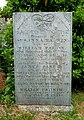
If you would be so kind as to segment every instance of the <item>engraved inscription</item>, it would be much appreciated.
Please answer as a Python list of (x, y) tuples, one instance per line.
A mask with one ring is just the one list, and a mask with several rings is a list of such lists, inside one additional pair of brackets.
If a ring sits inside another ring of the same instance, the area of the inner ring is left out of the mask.
[(42, 15), (38, 14), (34, 14), (32, 17), (33, 22), (38, 29), (42, 31), (47, 30), (51, 25), (54, 20), (54, 18), (53, 14), (48, 14)]
[(65, 17), (71, 15), (71, 13), (63, 13), (57, 12), (59, 13), (53, 12), (42, 12), (36, 13), (32, 12), (34, 13), (16, 13), (13, 15), (14, 21), (14, 57), (15, 77), (15, 87), (16, 103), (21, 104), (42, 104), (63, 105), (70, 105), (71, 95), (71, 30), (71, 17), (69, 19), (69, 22), (67, 22)]

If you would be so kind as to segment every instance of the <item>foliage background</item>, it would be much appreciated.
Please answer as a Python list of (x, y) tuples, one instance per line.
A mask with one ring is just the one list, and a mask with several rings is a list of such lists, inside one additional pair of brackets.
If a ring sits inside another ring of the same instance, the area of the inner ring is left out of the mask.
[[(72, 12), (73, 14), (73, 45), (72, 50), (73, 48), (72, 59), (72, 88), (73, 90), (82, 89), (84, 88), (84, 0), (11, 0), (5, 0), (8, 1), (6, 6), (5, 6), (2, 11), (0, 8), (0, 11), (1, 17), (5, 17), (5, 19), (13, 17), (12, 16), (13, 12), (41, 12), (39, 11), (46, 12)], [(3, 92), (1, 91), (1, 99), (6, 102), (14, 102), (14, 67), (13, 60), (14, 62), (13, 53), (13, 34), (12, 21), (3, 32), (1, 36), (0, 37), (0, 41), (4, 42), (5, 43), (4, 47), (2, 44), (0, 47), (1, 69), (0, 67), (0, 69), (6, 73), (7, 73), (6, 87), (5, 88)]]

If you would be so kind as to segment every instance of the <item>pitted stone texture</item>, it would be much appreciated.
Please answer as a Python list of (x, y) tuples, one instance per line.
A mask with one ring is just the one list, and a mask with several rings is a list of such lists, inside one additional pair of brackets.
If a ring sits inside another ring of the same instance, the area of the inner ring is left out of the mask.
[(72, 52), (71, 54), (72, 36), (72, 13), (66, 12), (37, 12), (30, 13), (28, 12), (21, 13), (23, 12), (19, 13), (14, 13), (13, 17), (14, 19), (14, 55), (15, 75), (15, 87), (16, 103), (19, 104), (33, 104), (48, 105), (71, 105), (71, 60)]

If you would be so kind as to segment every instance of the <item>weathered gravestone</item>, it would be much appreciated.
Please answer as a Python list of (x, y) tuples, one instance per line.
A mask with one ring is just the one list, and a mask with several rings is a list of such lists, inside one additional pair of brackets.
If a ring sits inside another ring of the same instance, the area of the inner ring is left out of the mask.
[(32, 13), (26, 12), (22, 13), (14, 13), (13, 17), (14, 19), (14, 48), (15, 78), (15, 86), (16, 102), (17, 104), (42, 105), (70, 105), (71, 103), (71, 60), (72, 52), (71, 54), (72, 34), (72, 13), (68, 12), (34, 12)]

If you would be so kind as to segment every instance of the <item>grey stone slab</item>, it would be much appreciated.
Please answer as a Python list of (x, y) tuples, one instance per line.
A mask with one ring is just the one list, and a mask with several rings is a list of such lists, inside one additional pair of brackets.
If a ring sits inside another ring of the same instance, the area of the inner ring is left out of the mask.
[(70, 12), (31, 12), (33, 13), (25, 12), (18, 12), (13, 14), (14, 28), (14, 57), (15, 77), (15, 87), (16, 103), (19, 104), (35, 104), (40, 105), (38, 104), (47, 105), (71, 105), (71, 74), (72, 44), (72, 13)]

